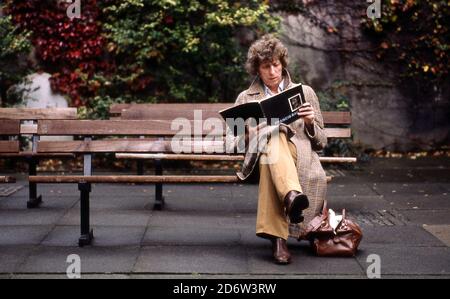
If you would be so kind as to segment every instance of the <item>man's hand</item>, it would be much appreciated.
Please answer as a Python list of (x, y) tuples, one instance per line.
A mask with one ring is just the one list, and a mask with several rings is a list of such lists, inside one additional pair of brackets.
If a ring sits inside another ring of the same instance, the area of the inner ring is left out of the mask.
[(305, 125), (309, 127), (309, 128), (313, 128), (315, 118), (315, 114), (313, 109), (311, 105), (312, 104), (308, 102), (304, 104), (303, 104), (298, 111), (298, 114), (299, 116), (304, 118)]

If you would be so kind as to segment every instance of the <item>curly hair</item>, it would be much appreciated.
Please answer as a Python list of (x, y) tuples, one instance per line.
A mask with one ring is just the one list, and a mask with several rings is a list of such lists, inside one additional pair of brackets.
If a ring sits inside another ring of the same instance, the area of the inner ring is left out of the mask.
[(288, 51), (287, 49), (278, 38), (275, 37), (271, 34), (267, 34), (262, 37), (251, 45), (248, 52), (246, 66), (245, 66), (248, 73), (252, 75), (257, 75), (260, 64), (266, 61), (272, 61), (275, 59), (279, 59), (283, 67), (286, 68), (288, 64)]

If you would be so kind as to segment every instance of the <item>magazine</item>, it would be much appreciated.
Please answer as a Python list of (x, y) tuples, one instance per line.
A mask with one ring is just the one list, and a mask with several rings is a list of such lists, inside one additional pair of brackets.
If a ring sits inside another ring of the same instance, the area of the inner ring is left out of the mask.
[(297, 111), (306, 101), (305, 100), (301, 83), (300, 85), (287, 89), (280, 93), (265, 99), (259, 102), (258, 101), (254, 101), (235, 106), (219, 111), (220, 114), (224, 120), (230, 119), (235, 120), (240, 118), (244, 120), (244, 121), (250, 118), (256, 119), (257, 122), (262, 119), (266, 120), (269, 125), (276, 125), (280, 123), (289, 124), (293, 122), (299, 118)]

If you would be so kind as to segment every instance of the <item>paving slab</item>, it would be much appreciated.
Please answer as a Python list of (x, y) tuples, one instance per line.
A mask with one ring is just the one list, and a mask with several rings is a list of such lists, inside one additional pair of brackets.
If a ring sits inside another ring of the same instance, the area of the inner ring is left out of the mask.
[(24, 263), (26, 259), (32, 252), (34, 247), (30, 246), (0, 246), (0, 273), (4, 274), (7, 273), (13, 273), (17, 272), (19, 267)]
[(7, 246), (14, 245), (18, 246), (25, 245), (39, 245), (42, 240), (52, 231), (52, 226), (0, 226), (0, 242), (1, 246)]
[[(91, 225), (97, 226), (146, 226), (152, 216), (152, 212), (147, 210), (142, 210), (138, 211), (132, 210), (91, 210), (90, 217)], [(62, 218), (56, 222), (57, 225), (70, 226), (74, 226), (79, 225), (80, 221), (80, 212), (78, 207), (74, 207)]]
[(371, 244), (385, 245), (386, 247), (394, 245), (394, 246), (413, 247), (439, 247), (446, 246), (442, 242), (420, 226), (376, 226), (360, 225), (363, 232), (363, 236), (362, 245)]
[(152, 215), (150, 219), (149, 226), (154, 227), (194, 227), (221, 228), (231, 229), (232, 228), (238, 228), (236, 221), (237, 216), (233, 214), (222, 212), (205, 212), (199, 213), (187, 211), (179, 211), (175, 212), (165, 211), (156, 212)]
[(386, 196), (392, 195), (401, 194), (405, 196), (416, 195), (423, 195), (427, 194), (430, 195), (434, 194), (439, 195), (443, 193), (440, 183), (411, 183), (407, 182), (402, 184), (394, 183), (387, 183), (372, 185), (372, 187), (378, 194)]
[(430, 194), (422, 193), (424, 194), (405, 195), (400, 193), (392, 194), (383, 197), (383, 199), (389, 203), (390, 207), (402, 210), (402, 209), (425, 210), (436, 210), (443, 209), (450, 210), (450, 193), (443, 192), (436, 194)]
[(357, 258), (359, 262), (362, 266), (371, 264), (367, 262), (367, 257), (372, 254), (375, 254), (379, 256), (381, 260), (381, 275), (387, 274), (390, 275), (450, 275), (450, 248), (444, 247), (423, 247), (389, 246), (384, 245), (380, 246), (367, 244), (362, 244), (360, 253)]
[(218, 229), (199, 226), (200, 227), (189, 227), (181, 226), (179, 227), (149, 227), (143, 239), (142, 244), (145, 246), (173, 245), (175, 246), (179, 245), (200, 246), (230, 246), (239, 244), (240, 238), (239, 231), (236, 229), (230, 229), (224, 228)]
[(450, 247), (450, 225), (424, 225), (423, 228), (434, 236), (438, 239), (448, 247)]
[[(92, 226), (94, 233), (94, 239), (92, 245), (96, 247), (117, 247), (140, 246), (146, 230), (145, 226), (135, 227), (129, 226), (125, 227), (121, 226)], [(41, 245), (46, 246), (74, 247), (78, 246), (78, 239), (80, 236), (80, 226), (56, 226), (41, 243)]]
[(349, 195), (345, 196), (340, 195), (340, 196), (335, 195), (328, 191), (327, 198), (328, 206), (336, 212), (341, 213), (342, 209), (346, 209), (348, 211), (374, 211), (386, 208), (388, 203), (385, 201), (383, 196), (353, 196)]
[(238, 274), (248, 273), (248, 259), (247, 252), (241, 248), (232, 246), (228, 247), (222, 246), (218, 247), (204, 246), (153, 246), (151, 247), (143, 247), (133, 272), (136, 273), (182, 273), (186, 274), (207, 273)]
[(350, 196), (348, 197), (357, 196), (376, 196), (381, 195), (375, 191), (370, 184), (364, 183), (347, 183), (343, 182), (341, 183), (333, 183), (329, 184), (327, 190), (327, 194), (331, 194), (335, 196)]
[(123, 247), (115, 248), (95, 247), (89, 246), (84, 248), (70, 247), (54, 247), (40, 246), (34, 248), (32, 253), (28, 256), (24, 263), (16, 270), (19, 273), (66, 273), (67, 269), (70, 264), (66, 261), (69, 255), (76, 254), (81, 258), (81, 273), (130, 273), (136, 261), (139, 251), (139, 247)]
[(437, 225), (450, 224), (450, 210), (405, 210), (401, 212), (410, 222), (415, 224), (422, 225), (426, 224), (431, 225)]
[(269, 243), (267, 244), (266, 248), (253, 248), (249, 249), (249, 264), (250, 272), (254, 274), (259, 273), (284, 275), (295, 274), (301, 275), (304, 274), (317, 274), (328, 275), (345, 273), (348, 275), (363, 275), (363, 271), (355, 258), (328, 258), (314, 256), (307, 242), (303, 242), (299, 243), (294, 241), (295, 242), (290, 242), (290, 250), (292, 257), (292, 262), (290, 265), (282, 266), (277, 265), (272, 262), (271, 251), (271, 247)]
[(65, 210), (51, 209), (27, 209), (26, 208), (15, 210), (6, 210), (0, 209), (0, 226), (15, 226), (26, 225), (30, 226), (39, 225), (52, 225), (58, 221), (65, 214)]

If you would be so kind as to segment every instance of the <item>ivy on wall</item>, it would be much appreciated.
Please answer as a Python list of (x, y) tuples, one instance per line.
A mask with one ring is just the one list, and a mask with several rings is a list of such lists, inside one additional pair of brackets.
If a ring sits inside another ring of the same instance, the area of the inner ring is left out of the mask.
[(22, 77), (26, 75), (28, 71), (28, 66), (22, 62), (32, 46), (29, 40), (30, 33), (25, 31), (20, 32), (18, 28), (14, 26), (14, 25), (10, 16), (0, 18), (0, 103), (5, 103), (7, 96), (7, 90), (15, 84), (21, 81)]
[(403, 78), (411, 78), (421, 83), (419, 87), (426, 88), (442, 86), (449, 75), (450, 61), (450, 2), (446, 1), (424, 0), (392, 0), (383, 2), (380, 19), (363, 19), (363, 26), (378, 45), (377, 58), (385, 61), (397, 63), (401, 68)]
[(55, 0), (6, 0), (5, 13), (12, 17), (14, 24), (24, 32), (30, 31), (30, 39), (35, 48), (38, 64), (36, 68), (52, 74), (51, 81), (52, 89), (68, 96), (73, 106), (85, 106), (89, 109), (99, 110), (113, 102), (186, 101), (232, 101), (239, 90), (247, 84), (243, 66), (248, 45), (261, 34), (277, 31), (279, 20), (269, 14), (269, 6), (263, 2), (254, 0), (234, 1), (210, 0), (206, 1), (184, 0), (106, 0), (102, 1), (90, 0), (81, 1), (81, 18), (69, 19), (66, 13), (68, 2)]

